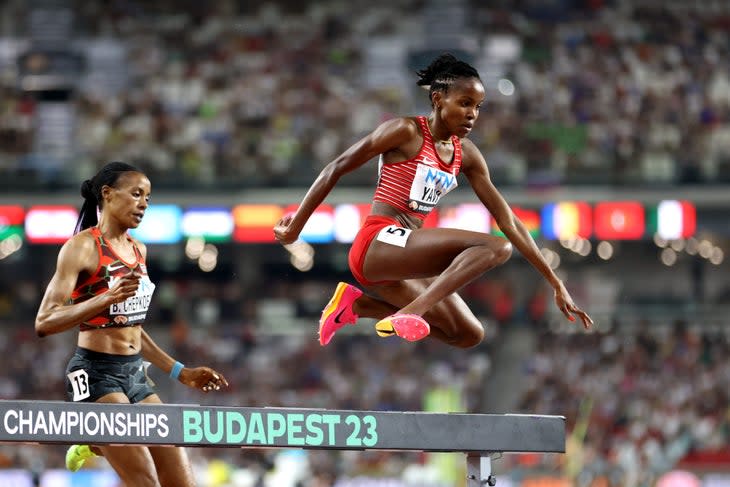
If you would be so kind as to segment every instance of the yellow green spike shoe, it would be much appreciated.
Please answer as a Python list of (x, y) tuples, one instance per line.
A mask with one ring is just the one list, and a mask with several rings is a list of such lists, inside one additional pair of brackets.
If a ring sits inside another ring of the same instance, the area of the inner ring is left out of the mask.
[(65, 459), (66, 467), (69, 471), (74, 472), (78, 471), (82, 467), (86, 460), (97, 456), (88, 445), (73, 445), (67, 450)]

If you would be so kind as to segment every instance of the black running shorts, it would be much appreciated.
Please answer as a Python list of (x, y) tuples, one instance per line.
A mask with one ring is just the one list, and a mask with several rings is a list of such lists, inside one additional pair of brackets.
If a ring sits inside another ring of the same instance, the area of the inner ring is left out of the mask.
[(146, 367), (140, 354), (127, 356), (102, 353), (78, 347), (68, 364), (66, 370), (66, 387), (68, 400), (76, 402), (93, 402), (110, 393), (117, 392), (122, 392), (128, 397), (131, 403), (136, 403), (155, 393), (153, 386), (146, 373)]

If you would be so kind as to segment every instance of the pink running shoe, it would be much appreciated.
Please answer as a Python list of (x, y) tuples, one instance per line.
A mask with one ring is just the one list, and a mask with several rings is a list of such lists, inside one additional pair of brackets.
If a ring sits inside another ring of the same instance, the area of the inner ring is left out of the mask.
[(376, 331), (379, 336), (384, 337), (395, 335), (412, 342), (421, 340), (430, 334), (430, 326), (421, 316), (413, 314), (399, 314), (395, 313), (379, 321), (375, 324)]
[(339, 282), (332, 298), (322, 312), (319, 324), (319, 340), (321, 345), (324, 346), (330, 342), (337, 330), (348, 324), (353, 324), (357, 321), (358, 317), (352, 310), (353, 303), (363, 294), (361, 290), (344, 282)]

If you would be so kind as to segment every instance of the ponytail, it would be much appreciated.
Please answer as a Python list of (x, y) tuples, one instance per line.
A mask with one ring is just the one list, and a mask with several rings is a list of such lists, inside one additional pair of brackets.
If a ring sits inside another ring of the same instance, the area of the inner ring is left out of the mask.
[(98, 216), (97, 214), (98, 200), (95, 194), (92, 180), (86, 179), (81, 186), (81, 195), (84, 199), (76, 225), (74, 234), (78, 233), (84, 229), (89, 228), (98, 224)]
[(133, 166), (122, 162), (112, 162), (107, 164), (91, 179), (84, 180), (81, 186), (80, 193), (84, 199), (77, 222), (75, 227), (74, 234), (98, 224), (98, 218), (97, 211), (102, 209), (103, 203), (101, 193), (103, 186), (115, 187), (116, 184), (121, 174), (127, 172), (143, 172)]

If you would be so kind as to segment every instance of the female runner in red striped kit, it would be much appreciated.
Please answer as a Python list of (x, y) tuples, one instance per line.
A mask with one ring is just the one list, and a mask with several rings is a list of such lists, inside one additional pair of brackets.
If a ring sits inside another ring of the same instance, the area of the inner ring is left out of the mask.
[[(444, 53), (419, 73), (418, 85), (428, 88), (431, 105), (430, 116), (402, 117), (386, 121), (327, 165), (312, 184), (296, 212), (281, 219), (273, 230), (281, 244), (294, 243), (312, 213), (325, 199), (342, 176), (379, 156), (379, 176), (370, 213), (352, 244), (349, 256), (350, 271), (368, 294), (349, 284), (339, 283), (332, 298), (322, 313), (319, 326), (320, 343), (326, 346), (338, 329), (363, 317), (377, 318), (376, 329), (379, 336), (396, 335), (412, 342), (430, 336), (454, 346), (465, 348), (481, 343), (485, 329), (456, 291), (485, 272), (506, 262), (515, 246), (553, 287), (556, 305), (569, 320), (574, 321), (576, 315), (587, 329), (593, 320), (576, 305), (562, 282), (545, 261), (534, 241), (490, 179), (487, 163), (477, 147), (467, 138), (477, 119), (486, 93), (478, 73), (471, 65)], [(507, 238), (458, 229), (422, 228), (423, 221), (441, 198), (456, 187), (458, 173), (463, 173), (479, 199), (489, 211)]]

